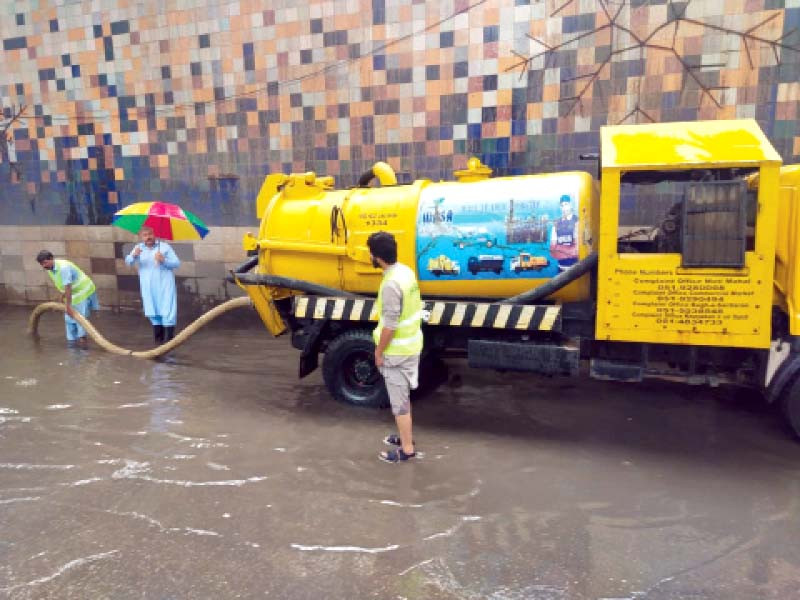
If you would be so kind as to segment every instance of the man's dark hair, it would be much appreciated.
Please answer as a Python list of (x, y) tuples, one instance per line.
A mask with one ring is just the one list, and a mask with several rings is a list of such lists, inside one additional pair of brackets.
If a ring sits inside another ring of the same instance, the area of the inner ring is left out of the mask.
[(397, 262), (397, 243), (393, 235), (387, 232), (380, 231), (370, 235), (367, 241), (367, 245), (372, 255), (384, 261), (389, 265), (391, 265)]
[(39, 264), (46, 260), (50, 260), (54, 258), (54, 256), (51, 251), (45, 250), (41, 250), (37, 255), (36, 259)]

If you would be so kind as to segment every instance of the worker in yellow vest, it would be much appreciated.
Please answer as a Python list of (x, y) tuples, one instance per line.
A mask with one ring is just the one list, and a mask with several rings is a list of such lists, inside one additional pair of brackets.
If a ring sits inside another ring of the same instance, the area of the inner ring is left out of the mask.
[(74, 318), (76, 312), (88, 319), (92, 310), (99, 310), (99, 303), (97, 297), (95, 284), (72, 262), (62, 259), (55, 259), (51, 251), (43, 250), (37, 254), (37, 261), (44, 268), (56, 287), (62, 294), (62, 300), (66, 307), (65, 318), (66, 337), (68, 341), (85, 344), (87, 340), (85, 330)]
[(393, 463), (409, 460), (417, 455), (412, 435), (410, 391), (418, 386), (419, 359), (423, 346), (421, 327), (422, 306), (419, 287), (414, 271), (404, 264), (397, 262), (397, 242), (392, 234), (380, 231), (369, 236), (367, 243), (373, 264), (377, 268), (381, 268), (384, 273), (375, 308), (379, 319), (373, 334), (376, 348), (374, 360), (384, 379), (398, 432), (384, 438), (384, 443), (397, 448), (379, 454), (382, 460)]

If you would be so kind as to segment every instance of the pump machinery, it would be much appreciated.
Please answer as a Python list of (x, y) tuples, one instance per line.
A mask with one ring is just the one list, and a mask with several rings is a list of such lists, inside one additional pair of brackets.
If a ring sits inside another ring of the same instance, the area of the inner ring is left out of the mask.
[(391, 167), (379, 161), (351, 189), (334, 189), (334, 179), (309, 173), (267, 175), (257, 197), (258, 235), (247, 234), (242, 243), (250, 258), (229, 276), (246, 290), (267, 329), (274, 335), (290, 332), (292, 345), (299, 350), (299, 377), (316, 370), (321, 353), (323, 379), (332, 396), (354, 404), (378, 406), (387, 404), (386, 390), (373, 362), (374, 303), (383, 273), (372, 266), (366, 240), (374, 231), (390, 231), (398, 241), (398, 260), (416, 271), (424, 304), (421, 385), (442, 373), (442, 356), (464, 355), (470, 366), (574, 377), (585, 364), (592, 378), (636, 382), (649, 377), (700, 385), (735, 384), (761, 390), (768, 401), (778, 403), (795, 434), (800, 435), (800, 164), (787, 167), (754, 120), (603, 126), (596, 158), (600, 181), (581, 171), (497, 177), (475, 157), (449, 181), (420, 180), (399, 185)]

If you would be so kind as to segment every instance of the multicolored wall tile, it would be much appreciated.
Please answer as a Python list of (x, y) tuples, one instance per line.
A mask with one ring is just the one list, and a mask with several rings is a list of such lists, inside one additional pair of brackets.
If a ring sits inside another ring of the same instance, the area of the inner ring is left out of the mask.
[(800, 0), (444, 0), (308, 0), (166, 0), (162, 2), (19, 0), (0, 6), (0, 98), (0, 225), (108, 224), (115, 209), (133, 202), (159, 199), (181, 203), (210, 224), (236, 226), (253, 224), (255, 196), (266, 173), (311, 170), (336, 177), (338, 185), (349, 186), (378, 159), (390, 162), (403, 180), (448, 178), (474, 154), (501, 175), (588, 167), (578, 155), (597, 150), (599, 126), (609, 123), (756, 117), (787, 163), (800, 158), (797, 104), (800, 74)]

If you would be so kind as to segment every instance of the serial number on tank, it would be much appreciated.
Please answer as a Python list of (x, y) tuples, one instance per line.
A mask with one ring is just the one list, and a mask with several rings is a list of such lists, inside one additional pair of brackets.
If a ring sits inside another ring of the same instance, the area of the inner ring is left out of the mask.
[(398, 215), (395, 211), (390, 213), (363, 213), (359, 214), (359, 218), (363, 221), (366, 226), (373, 227), (387, 226), (390, 220), (398, 218)]

